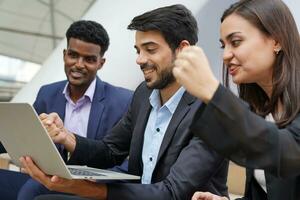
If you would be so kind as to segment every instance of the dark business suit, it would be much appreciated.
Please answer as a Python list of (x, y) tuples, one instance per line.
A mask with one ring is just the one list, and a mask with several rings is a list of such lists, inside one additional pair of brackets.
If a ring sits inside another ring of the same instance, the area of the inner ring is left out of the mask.
[[(126, 200), (145, 199), (178, 199), (182, 200), (191, 198), (192, 194), (197, 190), (208, 191), (223, 195), (227, 195), (227, 189), (226, 185), (228, 162), (211, 150), (201, 141), (190, 133), (187, 129), (191, 122), (193, 116), (200, 103), (196, 98), (185, 92), (172, 118), (167, 129), (160, 148), (156, 165), (152, 177), (152, 184), (136, 184), (130, 183), (112, 184), (108, 184), (108, 199), (121, 199)], [(149, 101), (149, 97), (152, 91), (147, 88), (145, 83), (142, 83), (135, 92), (129, 111), (102, 141), (93, 141), (76, 135), (77, 144), (72, 156), (68, 162), (73, 163), (86, 164), (94, 167), (105, 168), (120, 164), (129, 154), (129, 173), (141, 176), (143, 171), (142, 153), (145, 129), (151, 109)]]
[[(96, 86), (92, 102), (89, 118), (87, 132), (87, 137), (96, 140), (102, 139), (113, 126), (117, 123), (127, 110), (130, 103), (131, 102), (132, 92), (126, 89), (114, 86), (102, 81), (97, 76), (96, 81)], [(38, 114), (56, 112), (64, 121), (66, 104), (66, 99), (63, 91), (67, 81), (62, 81), (46, 85), (41, 87), (33, 106)], [(19, 199), (29, 199), (37, 194), (48, 193), (46, 188), (30, 178), (24, 185), (24, 182), (29, 178), (18, 173), (0, 170), (0, 179), (12, 181), (11, 185), (0, 180), (0, 187), (4, 185), (6, 186), (1, 188), (7, 193), (7, 196), (16, 196), (20, 188), (20, 192), (18, 196)], [(127, 170), (127, 163), (124, 164), (116, 170)], [(66, 153), (62, 155), (66, 160)], [(58, 149), (63, 153), (62, 148)]]
[(202, 105), (195, 116), (193, 123), (191, 127), (192, 132), (217, 151), (237, 163), (248, 168), (247, 173), (245, 199), (257, 200), (266, 199), (260, 187), (253, 176), (253, 169), (264, 169), (265, 173), (268, 195), (268, 199), (276, 200), (283, 199), (289, 199), (293, 200), (300, 199), (300, 167), (300, 116), (299, 113), (295, 120), (284, 128), (278, 129), (274, 123), (265, 121), (266, 120), (251, 112), (248, 105), (220, 85), (212, 99), (206, 106)]

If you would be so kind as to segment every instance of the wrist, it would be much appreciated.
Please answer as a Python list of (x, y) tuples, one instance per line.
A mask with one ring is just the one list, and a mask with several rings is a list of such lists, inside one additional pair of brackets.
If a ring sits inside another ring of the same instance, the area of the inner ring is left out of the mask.
[(63, 145), (66, 149), (68, 152), (73, 153), (75, 149), (76, 143), (76, 138), (74, 134), (70, 132), (65, 129), (66, 135), (65, 139), (63, 143)]
[(88, 181), (86, 182), (89, 183), (85, 186), (87, 186), (86, 188), (82, 190), (83, 192), (80, 196), (94, 199), (105, 200), (107, 199), (107, 185), (105, 184), (99, 184), (94, 182)]
[(209, 82), (210, 83), (206, 85), (204, 89), (205, 92), (203, 93), (201, 98), (200, 98), (203, 102), (207, 104), (208, 103), (210, 102), (218, 88), (220, 83), (219, 82), (217, 79), (213, 79)]

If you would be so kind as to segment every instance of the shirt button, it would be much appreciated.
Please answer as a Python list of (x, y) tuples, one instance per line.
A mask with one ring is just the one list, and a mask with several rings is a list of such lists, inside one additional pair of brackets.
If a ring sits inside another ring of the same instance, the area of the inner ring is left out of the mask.
[(155, 131), (160, 132), (160, 129), (158, 128), (155, 129), (157, 130)]
[(151, 156), (149, 159), (152, 163), (152, 159), (153, 160)]

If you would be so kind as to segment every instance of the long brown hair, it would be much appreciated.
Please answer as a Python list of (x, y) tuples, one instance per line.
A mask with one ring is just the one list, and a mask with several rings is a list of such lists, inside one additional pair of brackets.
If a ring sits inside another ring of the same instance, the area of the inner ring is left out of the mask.
[[(281, 51), (277, 54), (275, 63), (273, 69), (272, 80), (273, 87), (270, 99), (263, 90), (255, 83), (238, 85), (239, 96), (250, 104), (253, 111), (262, 116), (265, 116), (269, 113), (273, 113), (276, 124), (280, 127), (284, 127), (292, 121), (300, 111), (300, 39), (298, 30), (292, 14), (286, 5), (280, 0), (242, 0), (231, 5), (223, 14), (221, 21), (222, 23), (225, 18), (234, 13), (244, 18), (257, 28), (267, 36), (272, 38), (282, 46)], [(227, 67), (223, 66), (223, 79), (225, 86), (229, 87), (229, 79)], [(283, 107), (282, 112), (278, 116), (278, 104), (281, 103)]]

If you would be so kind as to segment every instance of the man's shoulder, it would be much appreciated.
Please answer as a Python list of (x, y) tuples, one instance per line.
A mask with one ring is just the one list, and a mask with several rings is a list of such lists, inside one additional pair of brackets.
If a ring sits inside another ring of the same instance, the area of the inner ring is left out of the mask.
[(34, 105), (35, 109), (39, 112), (37, 113), (46, 112), (46, 110), (42, 110), (40, 109), (46, 105), (44, 104), (49, 104), (56, 103), (62, 100), (63, 95), (62, 92), (67, 82), (65, 79), (65, 81), (61, 81), (48, 84), (44, 85), (40, 88), (35, 100)]
[(147, 99), (149, 97), (153, 90), (148, 88), (146, 82), (144, 81), (140, 83), (137, 87), (135, 91), (135, 96), (141, 96), (145, 97), (146, 95)]
[(62, 81), (61, 81), (48, 84), (41, 86), (41, 88), (40, 88), (38, 93), (38, 97), (46, 96), (50, 97), (49, 96), (57, 95), (58, 93), (62, 93), (63, 90), (67, 82), (66, 80)]

